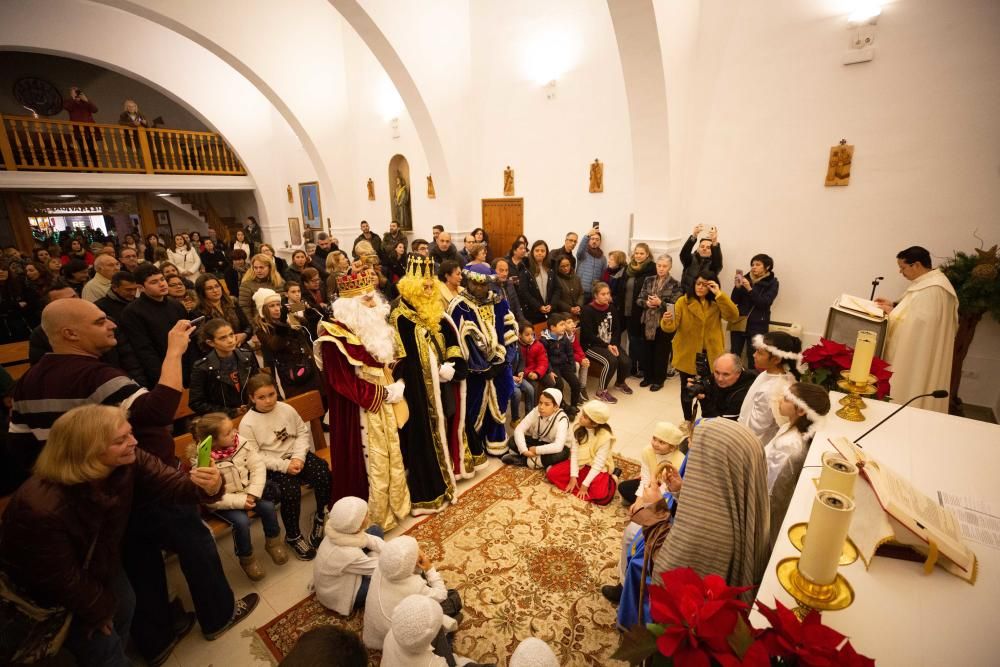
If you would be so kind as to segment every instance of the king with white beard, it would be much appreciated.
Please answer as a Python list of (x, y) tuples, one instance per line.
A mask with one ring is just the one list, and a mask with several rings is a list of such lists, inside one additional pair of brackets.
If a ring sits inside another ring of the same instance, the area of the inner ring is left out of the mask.
[(340, 298), (333, 304), (334, 321), (321, 321), (315, 348), (315, 355), (325, 381), (330, 411), (329, 417), (332, 478), (332, 503), (348, 495), (368, 500), (370, 520), (389, 531), (410, 512), (411, 504), (399, 442), (397, 420), (391, 406), (403, 399), (404, 381), (387, 383), (388, 367), (394, 359), (394, 332), (386, 320), (390, 307), (375, 290), (378, 276), (368, 270), (337, 277)]

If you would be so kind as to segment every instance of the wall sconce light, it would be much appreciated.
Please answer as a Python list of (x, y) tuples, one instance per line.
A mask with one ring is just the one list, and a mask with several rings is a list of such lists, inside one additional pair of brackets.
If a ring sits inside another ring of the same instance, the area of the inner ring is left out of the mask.
[(390, 123), (392, 131), (392, 138), (397, 139), (400, 137), (399, 126), (399, 118), (397, 117), (391, 119)]
[(556, 80), (550, 80), (544, 87), (546, 97), (549, 101), (556, 97), (556, 88), (557, 84)]
[(850, 32), (849, 49), (844, 55), (843, 64), (848, 65), (872, 61), (874, 57), (874, 43), (876, 35), (876, 25), (881, 13), (881, 3), (876, 0), (860, 0), (854, 10), (848, 15), (848, 24)]

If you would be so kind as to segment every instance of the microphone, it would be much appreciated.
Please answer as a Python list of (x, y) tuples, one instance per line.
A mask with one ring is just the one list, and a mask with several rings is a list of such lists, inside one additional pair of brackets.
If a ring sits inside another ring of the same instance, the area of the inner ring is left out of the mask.
[(872, 282), (872, 290), (870, 300), (874, 300), (875, 292), (880, 282), (884, 280), (884, 276), (877, 276)]
[(894, 416), (900, 411), (915, 400), (925, 397), (932, 397), (938, 399), (948, 397), (949, 394), (947, 390), (940, 389), (932, 392), (915, 396), (907, 401), (894, 411), (860, 436), (853, 441), (856, 445), (859, 441)]

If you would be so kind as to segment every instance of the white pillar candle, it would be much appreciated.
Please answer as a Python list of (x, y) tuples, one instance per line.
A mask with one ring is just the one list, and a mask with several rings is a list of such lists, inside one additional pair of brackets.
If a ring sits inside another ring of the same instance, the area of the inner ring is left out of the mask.
[(832, 584), (836, 577), (840, 557), (854, 511), (854, 502), (843, 494), (822, 489), (815, 496), (804, 545), (798, 567), (801, 574), (809, 581), (821, 585)]
[(830, 490), (839, 492), (852, 499), (854, 498), (853, 488), (858, 475), (858, 467), (836, 452), (825, 452), (822, 456), (822, 469), (818, 485), (818, 490)]
[(857, 384), (866, 383), (870, 372), (876, 346), (877, 338), (877, 332), (862, 330), (858, 332), (852, 363), (848, 377), (851, 382)]

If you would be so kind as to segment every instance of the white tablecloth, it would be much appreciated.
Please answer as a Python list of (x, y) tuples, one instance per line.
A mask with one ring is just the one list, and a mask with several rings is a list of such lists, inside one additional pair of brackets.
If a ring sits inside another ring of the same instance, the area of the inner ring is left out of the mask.
[[(856, 595), (854, 603), (845, 610), (823, 613), (824, 623), (849, 637), (858, 651), (875, 659), (879, 665), (929, 665), (1000, 666), (1000, 550), (969, 542), (979, 561), (979, 575), (974, 586), (938, 568), (925, 577), (919, 563), (876, 557), (867, 571), (861, 559), (839, 571), (852, 585)], [(933, 499), (941, 491), (976, 498), (990, 505), (995, 515), (1000, 508), (1000, 426), (908, 407), (860, 442), (868, 453), (906, 478)], [(776, 579), (775, 568), (780, 559), (799, 554), (786, 537), (788, 526), (808, 520), (816, 490), (813, 480), (821, 469), (804, 467), (757, 598), (773, 608), (775, 597), (791, 608), (797, 604)], [(895, 405), (867, 400), (866, 422), (847, 422), (830, 413), (825, 430), (817, 434), (809, 451), (805, 466), (819, 466), (822, 453), (833, 449), (828, 438), (838, 436), (857, 437), (895, 409)], [(756, 628), (766, 625), (765, 619), (755, 611), (750, 619)], [(842, 394), (831, 393), (835, 410)]]

